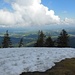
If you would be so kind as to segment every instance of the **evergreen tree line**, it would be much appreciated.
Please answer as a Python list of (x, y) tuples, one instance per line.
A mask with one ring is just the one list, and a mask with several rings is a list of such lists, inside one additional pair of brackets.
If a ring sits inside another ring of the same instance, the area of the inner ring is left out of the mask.
[(51, 36), (48, 36), (46, 39), (46, 35), (42, 32), (44, 31), (39, 31), (38, 34), (38, 38), (34, 46), (37, 47), (69, 47), (68, 42), (69, 44), (69, 36), (67, 32), (63, 29), (57, 39), (55, 40), (52, 39)]
[[(69, 47), (68, 43), (69, 41), (69, 36), (67, 32), (63, 29), (57, 39), (58, 40), (54, 40), (50, 37), (52, 36), (45, 37), (47, 36), (42, 32), (44, 31), (39, 31), (38, 34), (38, 38), (35, 44), (34, 43), (34, 47)], [(2, 43), (2, 48), (6, 48), (10, 47), (11, 48), (12, 47), (12, 43), (9, 36), (8, 31), (7, 29), (5, 36), (4, 34), (4, 37)], [(19, 44), (18, 48), (19, 47), (23, 47), (23, 38), (21, 38)]]
[[(4, 37), (2, 42), (2, 46), (0, 47), (5, 48), (9, 48), (13, 47), (12, 44), (12, 43), (9, 36), (8, 31), (7, 29), (5, 36), (4, 34)], [(19, 44), (18, 48), (19, 47), (23, 47), (23, 38), (21, 38)]]

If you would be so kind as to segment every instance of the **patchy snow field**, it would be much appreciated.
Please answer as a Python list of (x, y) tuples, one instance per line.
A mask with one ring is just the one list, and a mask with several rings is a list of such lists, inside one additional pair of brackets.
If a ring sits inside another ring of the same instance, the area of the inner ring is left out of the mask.
[(58, 62), (66, 58), (71, 58), (75, 57), (75, 49), (73, 48), (33, 48), (29, 47), (31, 48), (9, 48), (5, 49), (4, 47), (4, 49), (0, 49), (0, 75), (18, 75), (22, 73), (23, 72), (27, 72), (32, 71), (30, 72), (37, 71), (46, 71), (46, 70), (51, 68), (51, 67), (55, 65), (54, 62)]

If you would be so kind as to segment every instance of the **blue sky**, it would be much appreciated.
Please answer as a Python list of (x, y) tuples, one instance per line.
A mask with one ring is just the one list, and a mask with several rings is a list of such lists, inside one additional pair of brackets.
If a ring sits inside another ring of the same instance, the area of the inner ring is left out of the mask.
[(54, 10), (56, 14), (60, 15), (62, 17), (66, 16), (67, 17), (71, 18), (75, 18), (75, 0), (42, 0), (42, 3), (50, 9), (53, 9)]
[(0, 9), (5, 9), (3, 8), (7, 9), (6, 8), (10, 11), (12, 11), (12, 7), (10, 3), (5, 2), (4, 0), (0, 0)]

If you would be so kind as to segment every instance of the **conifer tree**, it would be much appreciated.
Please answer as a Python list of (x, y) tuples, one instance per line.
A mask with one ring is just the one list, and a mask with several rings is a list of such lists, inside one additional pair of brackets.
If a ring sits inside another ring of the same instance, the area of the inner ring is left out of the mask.
[(19, 47), (23, 47), (23, 38), (21, 38), (19, 43)]
[(69, 37), (67, 32), (63, 29), (59, 36), (58, 35), (57, 41), (58, 47), (69, 47), (68, 43), (69, 41)]
[(10, 40), (9, 33), (8, 35), (8, 30), (7, 30), (5, 35), (4, 36), (3, 40), (2, 45), (3, 48), (7, 48), (12, 46), (12, 44)]
[(54, 47), (54, 42), (50, 36), (46, 39), (45, 46), (48, 47)]
[(45, 40), (45, 36), (43, 32), (43, 31), (39, 31), (38, 36), (37, 42), (35, 43), (35, 47), (44, 47), (44, 43), (45, 41), (44, 38)]

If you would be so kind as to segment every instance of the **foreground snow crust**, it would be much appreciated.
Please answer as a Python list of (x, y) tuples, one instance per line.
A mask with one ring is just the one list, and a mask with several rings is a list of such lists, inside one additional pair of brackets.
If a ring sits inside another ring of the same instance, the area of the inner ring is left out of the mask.
[(56, 64), (53, 63), (58, 62), (66, 58), (74, 58), (75, 56), (75, 49), (73, 48), (33, 48), (29, 47), (31, 48), (9, 48), (5, 49), (7, 48), (1, 49), (0, 50), (0, 75), (18, 75), (22, 73), (22, 72), (26, 72), (41, 71), (43, 72), (49, 69)]

